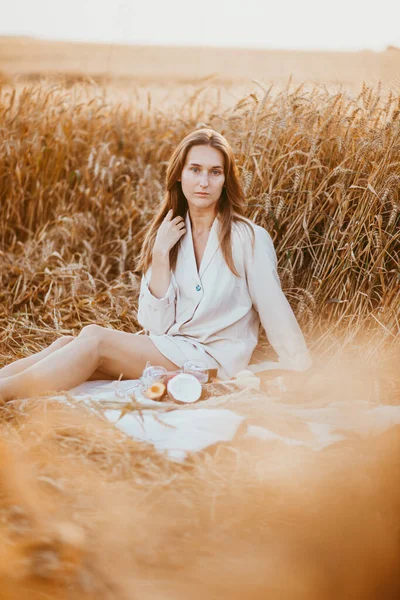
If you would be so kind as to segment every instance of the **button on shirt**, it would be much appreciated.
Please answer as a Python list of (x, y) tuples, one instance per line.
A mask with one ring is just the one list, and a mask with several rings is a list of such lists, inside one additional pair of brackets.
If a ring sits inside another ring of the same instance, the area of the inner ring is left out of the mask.
[(170, 285), (163, 299), (154, 297), (149, 290), (151, 266), (142, 278), (139, 301), (138, 320), (160, 351), (177, 365), (179, 359), (174, 360), (174, 349), (181, 343), (183, 349), (188, 341), (204, 350), (220, 365), (219, 376), (227, 380), (247, 367), (258, 340), (260, 322), (265, 329), (268, 339), (278, 356), (279, 362), (267, 361), (264, 368), (304, 370), (310, 367), (312, 363), (303, 335), (292, 310), (282, 290), (277, 270), (277, 259), (272, 240), (268, 232), (263, 228), (246, 219), (255, 234), (254, 255), (252, 249), (252, 237), (247, 225), (233, 222), (231, 235), (233, 260), (241, 277), (234, 276), (226, 264), (219, 244), (218, 233), (220, 225), (219, 216), (214, 219), (199, 270), (197, 269), (189, 213), (185, 216), (186, 234), (181, 238), (175, 272), (171, 274)]

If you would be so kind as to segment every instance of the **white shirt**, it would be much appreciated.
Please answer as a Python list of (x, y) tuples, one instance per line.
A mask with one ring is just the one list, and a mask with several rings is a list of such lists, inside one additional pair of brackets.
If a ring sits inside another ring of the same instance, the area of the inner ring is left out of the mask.
[(179, 359), (173, 350), (181, 344), (183, 350), (188, 341), (206, 351), (219, 365), (218, 376), (227, 380), (248, 366), (252, 353), (257, 344), (260, 321), (265, 329), (268, 339), (278, 356), (280, 362), (266, 361), (262, 367), (304, 371), (311, 366), (312, 360), (296, 318), (282, 290), (277, 270), (277, 259), (272, 240), (268, 232), (263, 228), (246, 219), (255, 232), (254, 258), (252, 254), (252, 237), (245, 224), (232, 224), (232, 254), (240, 279), (232, 273), (225, 262), (218, 240), (219, 217), (215, 218), (209, 235), (199, 271), (197, 269), (189, 213), (188, 211), (185, 218), (186, 232), (181, 241), (175, 272), (171, 274), (171, 281), (165, 296), (159, 299), (152, 295), (149, 289), (151, 266), (142, 277), (138, 311), (138, 321), (163, 353), (177, 365)]

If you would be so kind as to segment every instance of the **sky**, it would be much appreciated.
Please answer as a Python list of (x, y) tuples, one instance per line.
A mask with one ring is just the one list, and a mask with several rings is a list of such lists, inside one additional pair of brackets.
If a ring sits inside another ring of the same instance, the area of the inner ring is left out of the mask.
[(247, 47), (311, 50), (383, 50), (389, 45), (400, 46), (400, 0), (177, 0), (0, 0), (0, 35), (26, 35), (48, 39), (130, 44), (193, 45)]

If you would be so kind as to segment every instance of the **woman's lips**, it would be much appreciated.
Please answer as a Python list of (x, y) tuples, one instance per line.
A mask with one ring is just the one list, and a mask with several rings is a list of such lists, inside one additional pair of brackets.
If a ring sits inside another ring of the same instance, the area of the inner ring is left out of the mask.
[(196, 193), (196, 195), (206, 196), (210, 195), (207, 193)]

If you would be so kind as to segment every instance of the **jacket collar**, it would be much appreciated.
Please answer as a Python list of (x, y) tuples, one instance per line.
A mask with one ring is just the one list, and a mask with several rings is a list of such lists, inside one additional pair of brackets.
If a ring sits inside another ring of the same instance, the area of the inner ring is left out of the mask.
[(201, 262), (199, 272), (197, 269), (192, 233), (189, 211), (187, 211), (185, 216), (186, 232), (182, 239), (182, 245), (181, 247), (190, 264), (190, 268), (193, 272), (197, 279), (202, 277), (219, 247), (219, 237), (218, 237), (220, 221), (218, 215), (214, 220), (213, 224), (211, 228), (204, 253)]

